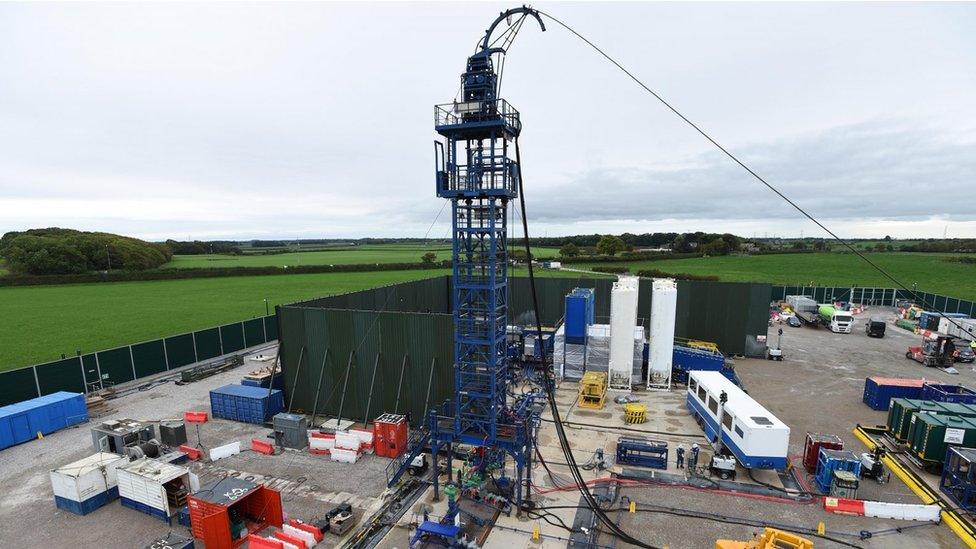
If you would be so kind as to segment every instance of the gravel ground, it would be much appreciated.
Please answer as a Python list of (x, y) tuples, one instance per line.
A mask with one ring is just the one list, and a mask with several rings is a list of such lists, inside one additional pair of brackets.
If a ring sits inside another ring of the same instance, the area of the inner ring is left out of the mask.
[[(93, 450), (90, 429), (95, 422), (120, 417), (149, 421), (182, 416), (186, 410), (209, 410), (209, 390), (237, 381), (251, 368), (243, 366), (182, 387), (169, 383), (109, 401), (110, 409), (91, 421), (0, 452), (0, 522), (6, 526), (0, 530), (0, 547), (36, 547), (59, 548), (93, 547), (127, 549), (143, 547), (172, 531), (189, 535), (188, 529), (174, 523), (172, 527), (148, 515), (126, 508), (115, 501), (86, 516), (79, 516), (55, 508), (48, 474), (50, 470), (92, 454)], [(200, 476), (202, 483), (230, 474), (263, 483), (281, 491), (284, 511), (288, 516), (308, 520), (318, 518), (339, 503), (350, 503), (360, 517), (378, 504), (375, 498), (385, 490), (385, 469), (388, 459), (366, 454), (356, 465), (341, 464), (306, 452), (290, 451), (272, 457), (248, 451), (210, 464), (200, 462), (192, 463), (189, 469)], [(216, 419), (201, 426), (201, 439), (205, 447), (212, 447), (238, 440), (248, 449), (252, 438), (263, 438), (271, 431), (266, 427)], [(330, 535), (321, 547), (333, 546), (340, 540)], [(187, 431), (191, 442), (196, 440), (195, 430)]]

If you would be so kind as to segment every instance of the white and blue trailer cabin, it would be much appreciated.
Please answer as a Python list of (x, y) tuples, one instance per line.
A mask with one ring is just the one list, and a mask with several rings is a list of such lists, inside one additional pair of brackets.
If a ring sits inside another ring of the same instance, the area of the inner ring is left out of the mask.
[(693, 371), (688, 374), (687, 407), (702, 423), (707, 438), (714, 442), (719, 429), (718, 416), (720, 395), (724, 391), (728, 399), (724, 407), (721, 430), (723, 443), (743, 467), (754, 469), (786, 469), (790, 428), (772, 414), (719, 372), (709, 371)]

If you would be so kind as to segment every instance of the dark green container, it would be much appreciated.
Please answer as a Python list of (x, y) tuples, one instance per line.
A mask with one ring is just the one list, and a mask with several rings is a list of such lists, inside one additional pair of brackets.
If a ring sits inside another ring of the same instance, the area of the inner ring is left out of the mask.
[(946, 414), (951, 412), (945, 408), (944, 403), (910, 399), (902, 399), (903, 401), (897, 410), (893, 409), (893, 422), (889, 427), (893, 435), (900, 441), (907, 441), (911, 425), (911, 418), (916, 414)]
[(915, 439), (911, 443), (912, 451), (923, 460), (930, 463), (942, 463), (946, 454), (947, 446), (954, 445), (969, 447), (976, 445), (976, 422), (971, 418), (946, 415), (921, 414), (916, 417)]

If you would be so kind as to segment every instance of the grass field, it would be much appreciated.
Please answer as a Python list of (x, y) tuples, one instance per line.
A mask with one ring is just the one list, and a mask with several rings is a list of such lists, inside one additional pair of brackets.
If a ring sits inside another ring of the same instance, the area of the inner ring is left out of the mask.
[(448, 270), (431, 271), (391, 271), (234, 277), (197, 279), (0, 288), (0, 298), (4, 314), (0, 316), (0, 371), (59, 358), (61, 353), (73, 356), (77, 350), (89, 352), (176, 334), (264, 315), (266, 297), (273, 312), (273, 305), (445, 274)]
[[(450, 259), (451, 247), (439, 244), (434, 246), (411, 245), (368, 245), (302, 252), (262, 255), (258, 254), (232, 255), (188, 255), (174, 256), (172, 261), (163, 266), (164, 268), (256, 267), (273, 266), (372, 264), (373, 263), (418, 263), (426, 252), (434, 252), (439, 260)], [(533, 250), (533, 255), (540, 258), (557, 257), (558, 248), (540, 248)]]
[[(851, 254), (829, 253), (807, 254), (745, 256), (730, 256), (608, 264), (615, 266), (627, 266), (634, 272), (643, 269), (657, 269), (667, 272), (717, 276), (724, 281), (761, 282), (784, 285), (895, 287), (892, 283), (861, 259)], [(865, 256), (892, 274), (895, 278), (908, 285), (915, 283), (922, 290), (976, 301), (976, 265), (944, 261), (951, 254), (907, 253), (872, 253)], [(589, 268), (600, 265), (574, 265), (569, 267)]]

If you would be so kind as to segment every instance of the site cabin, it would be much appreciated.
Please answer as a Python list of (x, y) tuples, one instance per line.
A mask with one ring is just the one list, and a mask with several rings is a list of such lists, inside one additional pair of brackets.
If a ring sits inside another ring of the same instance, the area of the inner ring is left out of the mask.
[(711, 441), (715, 441), (718, 428), (719, 397), (724, 390), (728, 399), (724, 407), (721, 432), (723, 444), (736, 458), (741, 465), (747, 468), (783, 470), (787, 467), (790, 428), (720, 373), (708, 371), (692, 371), (689, 375), (687, 394), (687, 406), (702, 425), (706, 436)]

